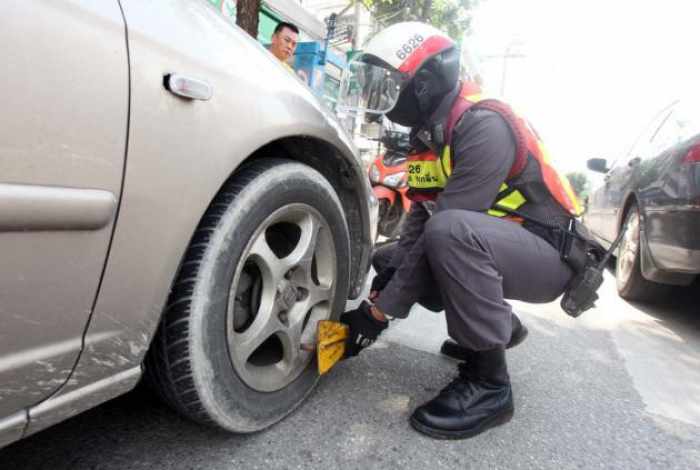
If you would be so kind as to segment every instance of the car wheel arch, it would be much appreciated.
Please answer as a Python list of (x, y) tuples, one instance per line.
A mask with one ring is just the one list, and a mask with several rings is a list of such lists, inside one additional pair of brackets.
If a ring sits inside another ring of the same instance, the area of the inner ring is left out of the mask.
[(654, 281), (657, 276), (653, 274), (658, 271), (653, 260), (653, 258), (649, 250), (646, 236), (644, 212), (640, 204), (640, 200), (634, 193), (630, 193), (627, 197), (623, 206), (623, 210), (620, 210), (618, 224), (618, 235), (622, 229), (631, 208), (636, 206), (639, 214), (639, 229), (640, 269), (643, 277), (648, 280)]
[(335, 146), (323, 140), (309, 136), (290, 136), (275, 140), (259, 148), (242, 161), (231, 173), (230, 177), (235, 178), (237, 172), (252, 161), (268, 157), (281, 157), (307, 165), (322, 174), (332, 185), (340, 198), (347, 220), (351, 243), (351, 287), (350, 298), (356, 298), (365, 275), (364, 265), (368, 265), (368, 260), (363, 259), (363, 246), (371, 242), (371, 233), (362, 229), (370, 226), (370, 215), (366, 209), (367, 202), (362, 200), (365, 192), (361, 189), (365, 183), (363, 179), (365, 173), (359, 168), (353, 168), (352, 156), (348, 156)]
[(646, 220), (644, 208), (639, 197), (634, 192), (630, 192), (625, 199), (623, 208), (618, 215), (618, 235), (621, 231), (631, 207), (636, 206), (638, 209), (640, 221), (639, 229), (640, 231), (640, 270), (643, 278), (654, 283), (670, 285), (687, 286), (694, 280), (695, 276), (684, 273), (665, 271), (659, 267), (650, 248), (646, 226)]
[(627, 196), (621, 210), (619, 211), (618, 216), (616, 237), (620, 235), (628, 215), (632, 207), (636, 206), (639, 212), (640, 224), (640, 247), (642, 258), (643, 260), (647, 254), (646, 237), (644, 227), (644, 215), (638, 198), (634, 192), (630, 192)]
[[(240, 171), (253, 161), (271, 157), (285, 158), (307, 165), (322, 174), (336, 190), (344, 210), (350, 232), (351, 248), (350, 298), (356, 298), (360, 293), (367, 270), (369, 266), (369, 253), (364, 253), (362, 247), (371, 243), (371, 233), (362, 227), (370, 227), (370, 215), (366, 209), (367, 202), (362, 200), (364, 193), (361, 189), (365, 183), (363, 179), (365, 174), (357, 163), (353, 169), (352, 155), (347, 155), (336, 146), (322, 139), (312, 136), (297, 136), (291, 135), (274, 140), (261, 146), (233, 164), (218, 186), (213, 186), (207, 205), (203, 207), (201, 214), (192, 226), (189, 241), (194, 236), (197, 226), (211, 204), (230, 179), (235, 178)], [(171, 275), (170, 286), (176, 281), (179, 269)], [(189, 242), (183, 246), (179, 264), (184, 256)]]
[[(349, 160), (353, 157), (347, 157), (333, 145), (323, 140), (309, 136), (290, 136), (267, 143), (233, 165), (227, 175), (218, 186), (212, 185), (213, 189), (206, 204), (192, 226), (188, 241), (179, 250), (178, 267), (169, 278), (170, 289), (176, 283), (187, 249), (192, 242), (199, 224), (210, 206), (229, 181), (236, 178), (238, 173), (250, 163), (264, 158), (279, 157), (305, 164), (316, 170), (326, 178), (336, 190), (346, 216), (351, 242), (350, 250), (351, 256), (350, 290), (349, 297), (354, 298), (359, 295), (367, 270), (362, 268), (369, 265), (369, 253), (363, 253), (363, 245), (371, 242), (371, 233), (364, 234), (362, 228), (370, 225), (368, 210), (363, 210), (362, 191), (358, 190), (364, 182), (360, 178), (365, 174), (354, 170)], [(157, 329), (154, 325), (149, 334), (148, 347), (149, 347)], [(155, 319), (155, 326), (160, 322), (163, 312), (162, 310)], [(321, 156), (332, 155), (330, 160)]]
[(624, 222), (631, 207), (635, 204), (638, 209), (640, 221), (639, 229), (640, 245), (640, 270), (644, 279), (659, 284), (685, 286), (690, 285), (696, 276), (683, 273), (666, 271), (660, 268), (654, 258), (653, 252), (650, 248), (645, 222), (645, 215), (637, 197), (629, 198), (625, 205), (622, 221), (620, 223), (619, 230), (621, 230)]
[[(619, 235), (625, 223), (628, 214), (631, 208), (634, 206), (638, 208), (640, 220), (640, 231), (645, 233), (644, 224), (645, 219), (642, 207), (640, 203), (640, 200), (634, 192), (630, 192), (624, 199), (624, 203), (618, 213), (617, 228), (616, 236)], [(643, 251), (646, 247), (642, 246)], [(640, 235), (645, 236), (642, 232)]]

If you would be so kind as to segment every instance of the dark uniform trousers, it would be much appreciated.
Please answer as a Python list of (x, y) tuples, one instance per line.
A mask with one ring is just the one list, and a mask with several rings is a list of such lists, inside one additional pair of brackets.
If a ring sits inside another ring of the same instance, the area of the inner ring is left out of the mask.
[[(467, 210), (445, 210), (432, 215), (425, 224), (423, 235), (416, 243), (425, 243), (424, 250), (430, 269), (430, 276), (425, 276), (419, 284), (413, 285), (421, 291), (414, 293), (420, 304), (433, 311), (445, 310), (449, 335), (460, 344), (473, 350), (485, 350), (504, 345), (510, 340), (512, 308), (504, 299), (511, 299), (534, 303), (551, 302), (561, 295), (573, 274), (571, 270), (560, 258), (558, 251), (545, 240), (523, 228), (518, 223)], [(398, 243), (392, 243), (379, 248), (373, 257), (373, 266), (378, 273), (390, 264)]]

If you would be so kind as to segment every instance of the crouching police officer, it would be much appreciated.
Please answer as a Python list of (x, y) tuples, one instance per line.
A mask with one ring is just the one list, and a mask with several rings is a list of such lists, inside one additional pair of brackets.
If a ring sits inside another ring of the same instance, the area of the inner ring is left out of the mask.
[[(349, 77), (343, 85), (343, 104), (366, 112), (384, 114), (393, 122), (411, 128), (412, 149), (408, 161), (408, 182), (414, 203), (397, 246), (378, 252), (373, 261), (377, 272), (370, 297), (374, 303), (363, 302), (358, 309), (344, 313), (340, 320), (350, 326), (346, 357), (352, 357), (374, 341), (388, 325), (387, 317), (405, 318), (416, 302), (436, 311), (445, 310), (449, 336), (454, 340), (442, 347), (462, 359), (456, 377), (435, 398), (414, 410), (410, 422), (416, 430), (436, 438), (467, 438), (510, 420), (515, 410), (504, 349), (522, 341), (527, 333), (505, 298), (537, 303), (549, 302), (561, 295), (574, 273), (559, 255), (560, 232), (553, 227), (565, 227), (580, 210), (569, 184), (552, 167), (543, 144), (529, 124), (502, 101), (481, 98), (477, 83), (460, 80), (459, 52), (454, 42), (441, 31), (422, 23), (410, 22), (393, 25), (370, 40), (361, 57), (351, 64)], [(550, 227), (531, 223), (530, 218), (547, 221)]]

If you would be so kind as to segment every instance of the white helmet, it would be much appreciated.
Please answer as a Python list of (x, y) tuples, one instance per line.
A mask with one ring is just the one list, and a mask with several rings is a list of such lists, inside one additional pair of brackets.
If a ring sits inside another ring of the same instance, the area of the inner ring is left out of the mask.
[(339, 105), (340, 111), (356, 110), (368, 113), (385, 114), (393, 121), (406, 126), (413, 126), (434, 108), (437, 100), (456, 87), (459, 77), (459, 54), (455, 42), (444, 33), (430, 25), (418, 22), (406, 22), (392, 25), (377, 34), (367, 43), (363, 53), (351, 62), (344, 77)]

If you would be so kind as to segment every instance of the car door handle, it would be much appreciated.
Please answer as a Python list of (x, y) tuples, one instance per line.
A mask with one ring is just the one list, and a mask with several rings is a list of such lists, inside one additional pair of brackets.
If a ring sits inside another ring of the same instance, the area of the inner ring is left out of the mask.
[(203, 80), (193, 78), (179, 74), (173, 73), (164, 76), (163, 84), (167, 90), (176, 95), (185, 98), (206, 101), (212, 97), (213, 93), (213, 88), (209, 83)]

